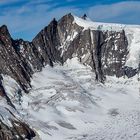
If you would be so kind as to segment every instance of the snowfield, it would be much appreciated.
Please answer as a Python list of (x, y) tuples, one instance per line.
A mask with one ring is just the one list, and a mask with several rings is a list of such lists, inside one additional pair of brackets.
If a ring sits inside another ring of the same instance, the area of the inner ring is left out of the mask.
[[(137, 79), (137, 76), (130, 79), (124, 78), (108, 77), (105, 86), (95, 81), (95, 76), (89, 67), (83, 65), (78, 62), (77, 58), (73, 58), (73, 59), (66, 62), (64, 66), (56, 65), (53, 69), (49, 66), (45, 67), (42, 72), (35, 73), (31, 83), (33, 88), (31, 89), (30, 93), (26, 95), (24, 93), (19, 101), (19, 97), (15, 98), (10, 98), (17, 101), (14, 102), (18, 111), (25, 121), (31, 125), (38, 133), (41, 140), (122, 140), (140, 140), (140, 134), (139, 132), (140, 128), (140, 84)], [(4, 85), (8, 92), (10, 92), (18, 89), (18, 85), (14, 81), (7, 77), (4, 77)], [(10, 89), (8, 88), (10, 83)]]
[[(12, 78), (3, 75), (3, 84), (7, 94), (16, 108), (17, 109), (16, 116), (23, 119), (27, 123), (37, 132), (41, 140), (140, 140), (140, 81), (138, 81), (138, 75), (132, 78), (122, 77), (123, 78), (109, 77), (108, 75), (104, 85), (95, 81), (95, 76), (90, 67), (80, 64), (76, 57), (65, 63), (63, 67), (56, 63), (54, 67), (47, 66), (40, 72), (35, 73), (32, 78), (31, 81), (32, 88), (28, 95), (21, 91), (20, 86)], [(74, 16), (74, 23), (85, 28), (83, 30), (90, 28), (91, 30), (116, 31), (124, 30), (128, 40), (129, 46), (129, 54), (126, 63), (126, 65), (137, 69), (140, 61), (140, 26), (116, 24), (100, 23), (82, 19)], [(0, 114), (4, 115), (8, 119), (2, 120), (10, 126), (11, 124), (7, 121), (14, 117), (5, 109), (14, 110), (7, 106), (4, 98), (0, 98), (0, 107), (1, 105)], [(67, 50), (67, 43), (76, 37), (77, 33), (73, 31), (72, 37), (68, 36), (59, 49)], [(34, 140), (39, 140), (38, 138), (34, 138)], [(5, 117), (1, 116), (1, 119)]]

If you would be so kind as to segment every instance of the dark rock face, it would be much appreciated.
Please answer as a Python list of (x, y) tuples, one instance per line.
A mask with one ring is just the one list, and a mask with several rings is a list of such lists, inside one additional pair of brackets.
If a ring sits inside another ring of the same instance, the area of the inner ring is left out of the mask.
[(10, 124), (11, 125), (6, 124), (4, 121), (4, 116), (5, 118), (4, 114), (0, 114), (2, 118), (1, 120), (0, 118), (0, 139), (3, 140), (23, 140), (27, 139), (30, 140), (34, 137), (36, 136), (35, 132), (25, 123), (16, 118), (16, 116), (7, 108), (3, 108), (4, 113), (9, 115), (12, 117), (8, 120)]
[[(96, 80), (103, 82), (105, 81), (105, 76), (107, 75), (120, 77), (126, 74), (125, 69), (123, 68), (125, 64), (128, 53), (128, 42), (126, 38), (124, 30), (120, 31), (109, 31), (93, 30), (89, 29), (85, 30), (74, 22), (74, 17), (70, 14), (63, 16), (58, 22), (54, 18), (51, 23), (38, 33), (36, 37), (34, 38), (32, 42), (24, 41), (21, 39), (17, 40), (13, 40), (10, 35), (6, 26), (5, 25), (0, 28), (0, 73), (9, 75), (17, 81), (24, 91), (25, 89), (26, 93), (30, 87), (30, 79), (33, 73), (37, 71), (41, 71), (44, 66), (48, 64), (52, 66), (57, 63), (63, 64), (68, 58), (70, 59), (76, 56), (78, 57), (80, 62), (86, 65), (90, 65), (95, 73), (96, 75)], [(132, 69), (126, 73), (130, 77), (137, 73), (132, 71)], [(134, 73), (132, 74), (128, 74), (129, 73)]]
[(73, 41), (70, 45), (68, 49), (64, 54), (63, 56), (65, 61), (69, 58), (71, 59), (73, 56), (73, 54), (77, 54), (76, 55), (83, 64), (86, 64), (91, 66), (96, 75), (96, 79), (102, 82), (105, 80), (105, 75), (115, 75), (118, 77), (120, 77), (124, 75), (122, 67), (125, 65), (126, 59), (127, 53), (128, 55), (127, 46), (128, 46), (126, 36), (125, 38), (125, 33), (124, 31), (118, 32), (113, 32), (109, 31), (105, 32), (97, 30), (96, 31), (92, 31), (89, 29), (90, 30), (86, 30), (78, 35)]
[[(29, 63), (28, 59), (25, 58), (23, 54), (22, 56), (20, 52), (21, 47), (18, 45), (23, 43), (20, 43), (20, 41), (14, 41), (11, 37), (6, 26), (2, 26), (0, 29), (0, 95), (6, 99), (8, 104), (9, 105), (14, 109), (13, 112), (15, 112), (15, 107), (8, 96), (4, 89), (2, 81), (3, 79), (1, 75), (1, 74), (10, 76), (18, 82), (22, 89), (26, 92), (27, 92), (29, 87), (30, 87), (30, 78), (33, 73), (33, 70)], [(3, 122), (5, 116), (2, 115), (4, 114), (0, 114), (0, 116), (4, 116), (2, 117), (4, 118), (0, 119), (0, 139), (5, 140), (23, 140), (27, 138), (29, 140), (35, 137), (35, 132), (25, 123), (16, 118), (12, 112), (6, 108), (1, 110), (3, 110), (4, 110), (9, 113), (10, 113), (10, 117), (11, 115), (13, 119), (9, 118), (9, 121), (11, 124), (10, 128), (6, 123)], [(28, 45), (30, 43), (22, 42)], [(26, 45), (23, 46), (26, 47)]]
[(81, 18), (85, 20), (87, 19), (87, 15), (85, 13)]
[(122, 69), (122, 70), (124, 74), (124, 76), (127, 76), (128, 78), (132, 77), (138, 73), (138, 69), (133, 69), (132, 67), (124, 66)]
[(24, 90), (25, 90), (30, 87), (30, 78), (31, 72), (27, 72), (26, 63), (27, 62), (22, 61), (22, 60), (18, 54), (16, 52), (12, 44), (13, 44), (12, 38), (11, 37), (8, 31), (6, 26), (2, 26), (0, 29), (0, 73), (9, 75), (10, 76), (16, 80), (21, 86)]
[(38, 55), (42, 64), (45, 66), (47, 64), (51, 65), (52, 67), (54, 62), (61, 62), (62, 60), (60, 56), (60, 52), (58, 51), (57, 47), (60, 46), (60, 39), (58, 33), (57, 24), (58, 24), (56, 20), (54, 19), (51, 23), (40, 32), (33, 40), (33, 45), (39, 50)]
[(119, 77), (123, 76), (124, 72), (123, 74), (123, 69), (121, 68), (125, 65), (127, 54), (128, 56), (128, 47), (127, 49), (128, 44), (125, 34), (126, 33), (122, 30), (121, 32), (110, 32), (106, 33), (106, 37), (111, 39), (106, 41), (106, 44), (105, 42), (104, 47), (102, 53), (103, 53), (102, 58), (102, 62), (105, 75), (111, 75), (109, 76), (116, 75), (118, 77)]

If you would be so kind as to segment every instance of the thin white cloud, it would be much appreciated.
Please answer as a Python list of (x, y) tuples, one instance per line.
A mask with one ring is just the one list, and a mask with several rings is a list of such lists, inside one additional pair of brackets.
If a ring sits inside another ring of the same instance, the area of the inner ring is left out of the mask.
[[(12, 33), (13, 34), (15, 34), (23, 32), (34, 32), (33, 35), (37, 34), (45, 25), (46, 27), (48, 23), (55, 17), (58, 19), (62, 16), (70, 12), (75, 13), (75, 14), (80, 12), (81, 11), (77, 8), (73, 7), (63, 7), (57, 8), (50, 10), (49, 9), (54, 5), (44, 4), (39, 4), (31, 5), (34, 3), (30, 2), (20, 7), (12, 8), (14, 7), (8, 7), (8, 8), (4, 10), (2, 15), (0, 15), (0, 25), (4, 24), (8, 25), (8, 27)], [(26, 40), (28, 38), (27, 36)]]
[[(62, 16), (70, 12), (71, 12), (77, 15), (81, 15), (81, 14), (85, 13), (85, 11), (76, 7), (69, 6), (65, 7), (52, 8), (57, 3), (46, 3), (46, 2), (50, 2), (54, 0), (30, 0), (30, 1), (22, 6), (13, 7), (9, 7), (9, 6), (3, 9), (0, 14), (0, 25), (5, 24), (9, 27), (12, 34), (15, 34), (27, 32), (32, 33), (32, 35), (34, 35), (38, 32), (45, 26), (55, 17), (58, 19)], [(88, 8), (87, 11), (88, 15), (94, 20), (96, 21), (113, 22), (130, 22), (131, 24), (131, 21), (136, 22), (138, 19), (137, 24), (140, 20), (140, 2), (131, 2), (127, 1), (129, 2), (122, 2), (109, 5), (98, 5)], [(18, 1), (16, 0), (10, 0), (10, 1)], [(45, 4), (42, 4), (42, 2), (45, 2)], [(4, 0), (6, 1), (5, 2), (9, 1), (9, 0)], [(28, 34), (27, 36), (26, 40), (28, 38)]]
[(72, 2), (77, 0), (65, 0), (68, 2)]
[(140, 17), (140, 2), (138, 1), (129, 1), (125, 2), (122, 2), (113, 4), (105, 5), (100, 5), (94, 6), (89, 8), (88, 13), (88, 15), (94, 20), (103, 21), (107, 22), (105, 21), (115, 22), (115, 18), (117, 22), (118, 19), (118, 22), (121, 21), (119, 22), (123, 21), (123, 17), (124, 18), (126, 22), (133, 20), (135, 23), (136, 19), (135, 19), (137, 15), (139, 19)]
[(18, 2), (20, 0), (0, 0), (0, 5), (3, 4), (7, 4), (15, 2)]

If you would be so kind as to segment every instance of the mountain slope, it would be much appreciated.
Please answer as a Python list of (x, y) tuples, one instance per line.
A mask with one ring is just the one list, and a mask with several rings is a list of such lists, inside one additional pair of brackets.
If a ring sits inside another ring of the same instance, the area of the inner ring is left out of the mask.
[(25, 91), (28, 92), (28, 88), (30, 88), (30, 79), (34, 72), (42, 70), (42, 66), (43, 67), (48, 64), (52, 66), (54, 63), (58, 63), (63, 64), (68, 58), (72, 58), (76, 55), (82, 63), (91, 66), (96, 75), (96, 80), (104, 82), (106, 75), (115, 75), (119, 77), (126, 75), (130, 77), (134, 76), (137, 72), (138, 67), (139, 63), (139, 42), (137, 38), (138, 32), (134, 32), (138, 28), (129, 27), (120, 27), (121, 25), (106, 24), (96, 23), (82, 19), (81, 19), (70, 14), (63, 16), (59, 21), (54, 20), (47, 26), (34, 38), (32, 42), (23, 41), (22, 39), (18, 40), (13, 40), (10, 35), (6, 26), (2, 26), (0, 31), (1, 47), (1, 62), (0, 69), (1, 73), (9, 75), (16, 80)]

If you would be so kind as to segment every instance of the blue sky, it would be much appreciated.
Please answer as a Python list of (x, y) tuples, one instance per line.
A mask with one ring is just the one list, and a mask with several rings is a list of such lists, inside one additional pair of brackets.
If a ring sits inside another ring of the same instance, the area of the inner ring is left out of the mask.
[(0, 0), (0, 25), (6, 24), (8, 27), (13, 38), (22, 38), (26, 40), (32, 40), (35, 35), (45, 26), (51, 21), (53, 17), (57, 17), (55, 18), (58, 19), (62, 16), (70, 12), (78, 16), (82, 16), (85, 12), (93, 21), (106, 22), (111, 22), (129, 24), (140, 24), (140, 0), (132, 0), (134, 1), (128, 0)]

